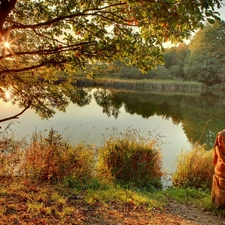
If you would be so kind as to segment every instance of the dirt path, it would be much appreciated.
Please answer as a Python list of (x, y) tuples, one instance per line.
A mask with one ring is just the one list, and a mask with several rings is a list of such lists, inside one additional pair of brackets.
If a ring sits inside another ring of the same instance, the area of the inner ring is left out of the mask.
[(208, 212), (203, 209), (199, 209), (193, 205), (187, 205), (181, 204), (175, 201), (172, 201), (168, 204), (167, 209), (169, 214), (168, 215), (168, 216), (173, 215), (175, 215), (187, 222), (184, 224), (192, 224), (191, 221), (194, 224), (209, 225), (225, 225), (225, 218), (221, 218), (212, 214)]
[(159, 210), (155, 209), (149, 212), (143, 209), (129, 206), (125, 208), (120, 206), (112, 205), (108, 205), (104, 207), (100, 206), (97, 206), (89, 208), (85, 215), (81, 224), (100, 225), (225, 225), (225, 219), (220, 218), (205, 211), (199, 209), (194, 206), (188, 205), (184, 205), (174, 201), (171, 201), (163, 210)]
[(33, 214), (20, 202), (21, 209), (16, 212), (9, 211), (0, 216), (0, 225), (61, 225), (65, 224), (70, 225), (225, 225), (225, 219), (220, 218), (205, 211), (190, 205), (185, 205), (172, 201), (163, 210), (155, 209), (151, 211), (141, 208), (136, 208), (133, 206), (123, 206), (112, 204), (101, 205), (103, 204), (87, 205), (76, 201), (69, 207), (73, 207), (73, 213), (64, 218), (63, 221), (52, 213), (51, 215), (47, 215), (44, 209), (38, 213)]
[(29, 186), (16, 183), (14, 184), (6, 180), (2, 180), (0, 187), (0, 225), (83, 225), (225, 225), (225, 218), (218, 217), (204, 210), (199, 209), (192, 205), (181, 204), (171, 199), (167, 206), (162, 209), (157, 209), (155, 208), (150, 211), (143, 207), (138, 207), (133, 204), (128, 205), (113, 203), (102, 203), (96, 202), (92, 204), (87, 204), (83, 195), (70, 194), (65, 197), (61, 191), (57, 191), (47, 186)]

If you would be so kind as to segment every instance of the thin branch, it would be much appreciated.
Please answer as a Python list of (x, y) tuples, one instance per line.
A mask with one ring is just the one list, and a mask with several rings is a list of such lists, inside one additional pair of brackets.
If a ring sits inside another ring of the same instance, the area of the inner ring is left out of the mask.
[(86, 16), (96, 15), (96, 12), (92, 13), (88, 13), (94, 11), (101, 11), (105, 9), (110, 8), (121, 5), (125, 5), (127, 3), (123, 3), (124, 2), (120, 3), (116, 3), (111, 5), (105, 6), (101, 8), (92, 8), (85, 10), (82, 12), (74, 14), (67, 15), (65, 16), (59, 16), (51, 20), (35, 24), (28, 24), (30, 25), (20, 24), (13, 21), (9, 21), (12, 23), (14, 23), (14, 24), (2, 30), (2, 35), (3, 35), (9, 32), (10, 30), (15, 29), (35, 29), (39, 27), (46, 26), (53, 24), (60, 21), (65, 20), (72, 18), (74, 18), (82, 16)]
[[(13, 53), (17, 56), (30, 55), (50, 55), (61, 52), (65, 52), (73, 50), (79, 50), (81, 45), (91, 44), (91, 41), (87, 41), (85, 42), (81, 42), (76, 44), (63, 46), (58, 47), (58, 46), (53, 49), (44, 49), (32, 51), (19, 52), (15, 52)], [(3, 56), (0, 56), (0, 60), (12, 57), (13, 55), (10, 53), (7, 54)]]
[(0, 120), (0, 123), (10, 120), (14, 119), (18, 119), (18, 117), (24, 113), (28, 108), (30, 108), (32, 102), (30, 101), (27, 106), (28, 107), (26, 107), (19, 113), (13, 116), (6, 118)]
[(65, 63), (67, 62), (66, 58), (65, 60), (59, 61), (54, 61), (44, 62), (40, 64), (27, 67), (19, 69), (10, 69), (2, 71), (0, 71), (0, 75), (6, 73), (16, 73), (20, 72), (29, 71), (29, 70), (39, 68), (47, 65), (48, 64), (58, 64)]

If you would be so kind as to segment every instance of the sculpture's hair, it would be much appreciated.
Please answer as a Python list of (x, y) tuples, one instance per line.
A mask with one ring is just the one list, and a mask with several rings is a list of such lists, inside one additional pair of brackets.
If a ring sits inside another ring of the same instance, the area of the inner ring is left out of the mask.
[(215, 149), (218, 145), (218, 136), (221, 135), (225, 141), (225, 130), (221, 130), (223, 131), (219, 131), (216, 136), (214, 146), (214, 152), (213, 161), (214, 165), (216, 165), (218, 157), (216, 153), (216, 149)]
[(225, 141), (225, 130), (221, 130), (223, 131), (220, 131), (217, 133), (214, 145), (215, 148), (218, 144), (218, 136), (221, 135), (224, 139)]

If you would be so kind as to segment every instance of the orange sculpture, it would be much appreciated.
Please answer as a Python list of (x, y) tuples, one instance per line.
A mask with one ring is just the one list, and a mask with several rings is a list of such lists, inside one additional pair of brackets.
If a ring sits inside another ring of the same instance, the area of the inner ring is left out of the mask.
[(214, 155), (213, 162), (215, 166), (213, 178), (212, 191), (212, 200), (216, 207), (224, 207), (225, 205), (225, 130), (223, 130), (219, 132), (218, 133), (215, 140), (214, 149)]

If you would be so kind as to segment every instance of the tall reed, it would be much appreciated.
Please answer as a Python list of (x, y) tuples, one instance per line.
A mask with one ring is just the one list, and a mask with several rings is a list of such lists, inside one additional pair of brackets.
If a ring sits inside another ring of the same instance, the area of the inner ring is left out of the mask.
[(106, 141), (104, 146), (99, 149), (99, 154), (97, 170), (100, 177), (106, 179), (121, 183), (122, 184), (126, 183), (127, 186), (131, 186), (141, 188), (150, 189), (153, 187), (161, 188), (161, 178), (163, 174), (162, 169), (162, 165), (160, 149), (157, 146), (156, 139), (149, 141), (140, 136), (138, 131), (134, 129), (128, 129), (123, 133), (115, 133)]
[(196, 145), (189, 151), (183, 151), (177, 158), (177, 168), (175, 172), (172, 176), (173, 185), (175, 186), (187, 188), (187, 187), (191, 187), (207, 189), (211, 189), (212, 183), (212, 178), (214, 169), (213, 160), (213, 151), (206, 151), (204, 147), (204, 145)]
[(41, 133), (36, 133), (33, 135), (31, 144), (25, 149), (25, 153), (23, 163), (21, 166), (25, 176), (37, 180), (62, 180), (69, 176), (74, 176), (82, 182), (86, 180), (92, 176), (93, 169), (94, 165), (94, 151), (92, 146), (87, 146), (80, 144), (76, 146), (70, 146), (67, 142), (63, 140), (62, 136), (55, 131), (50, 129), (48, 136), (44, 137)]

